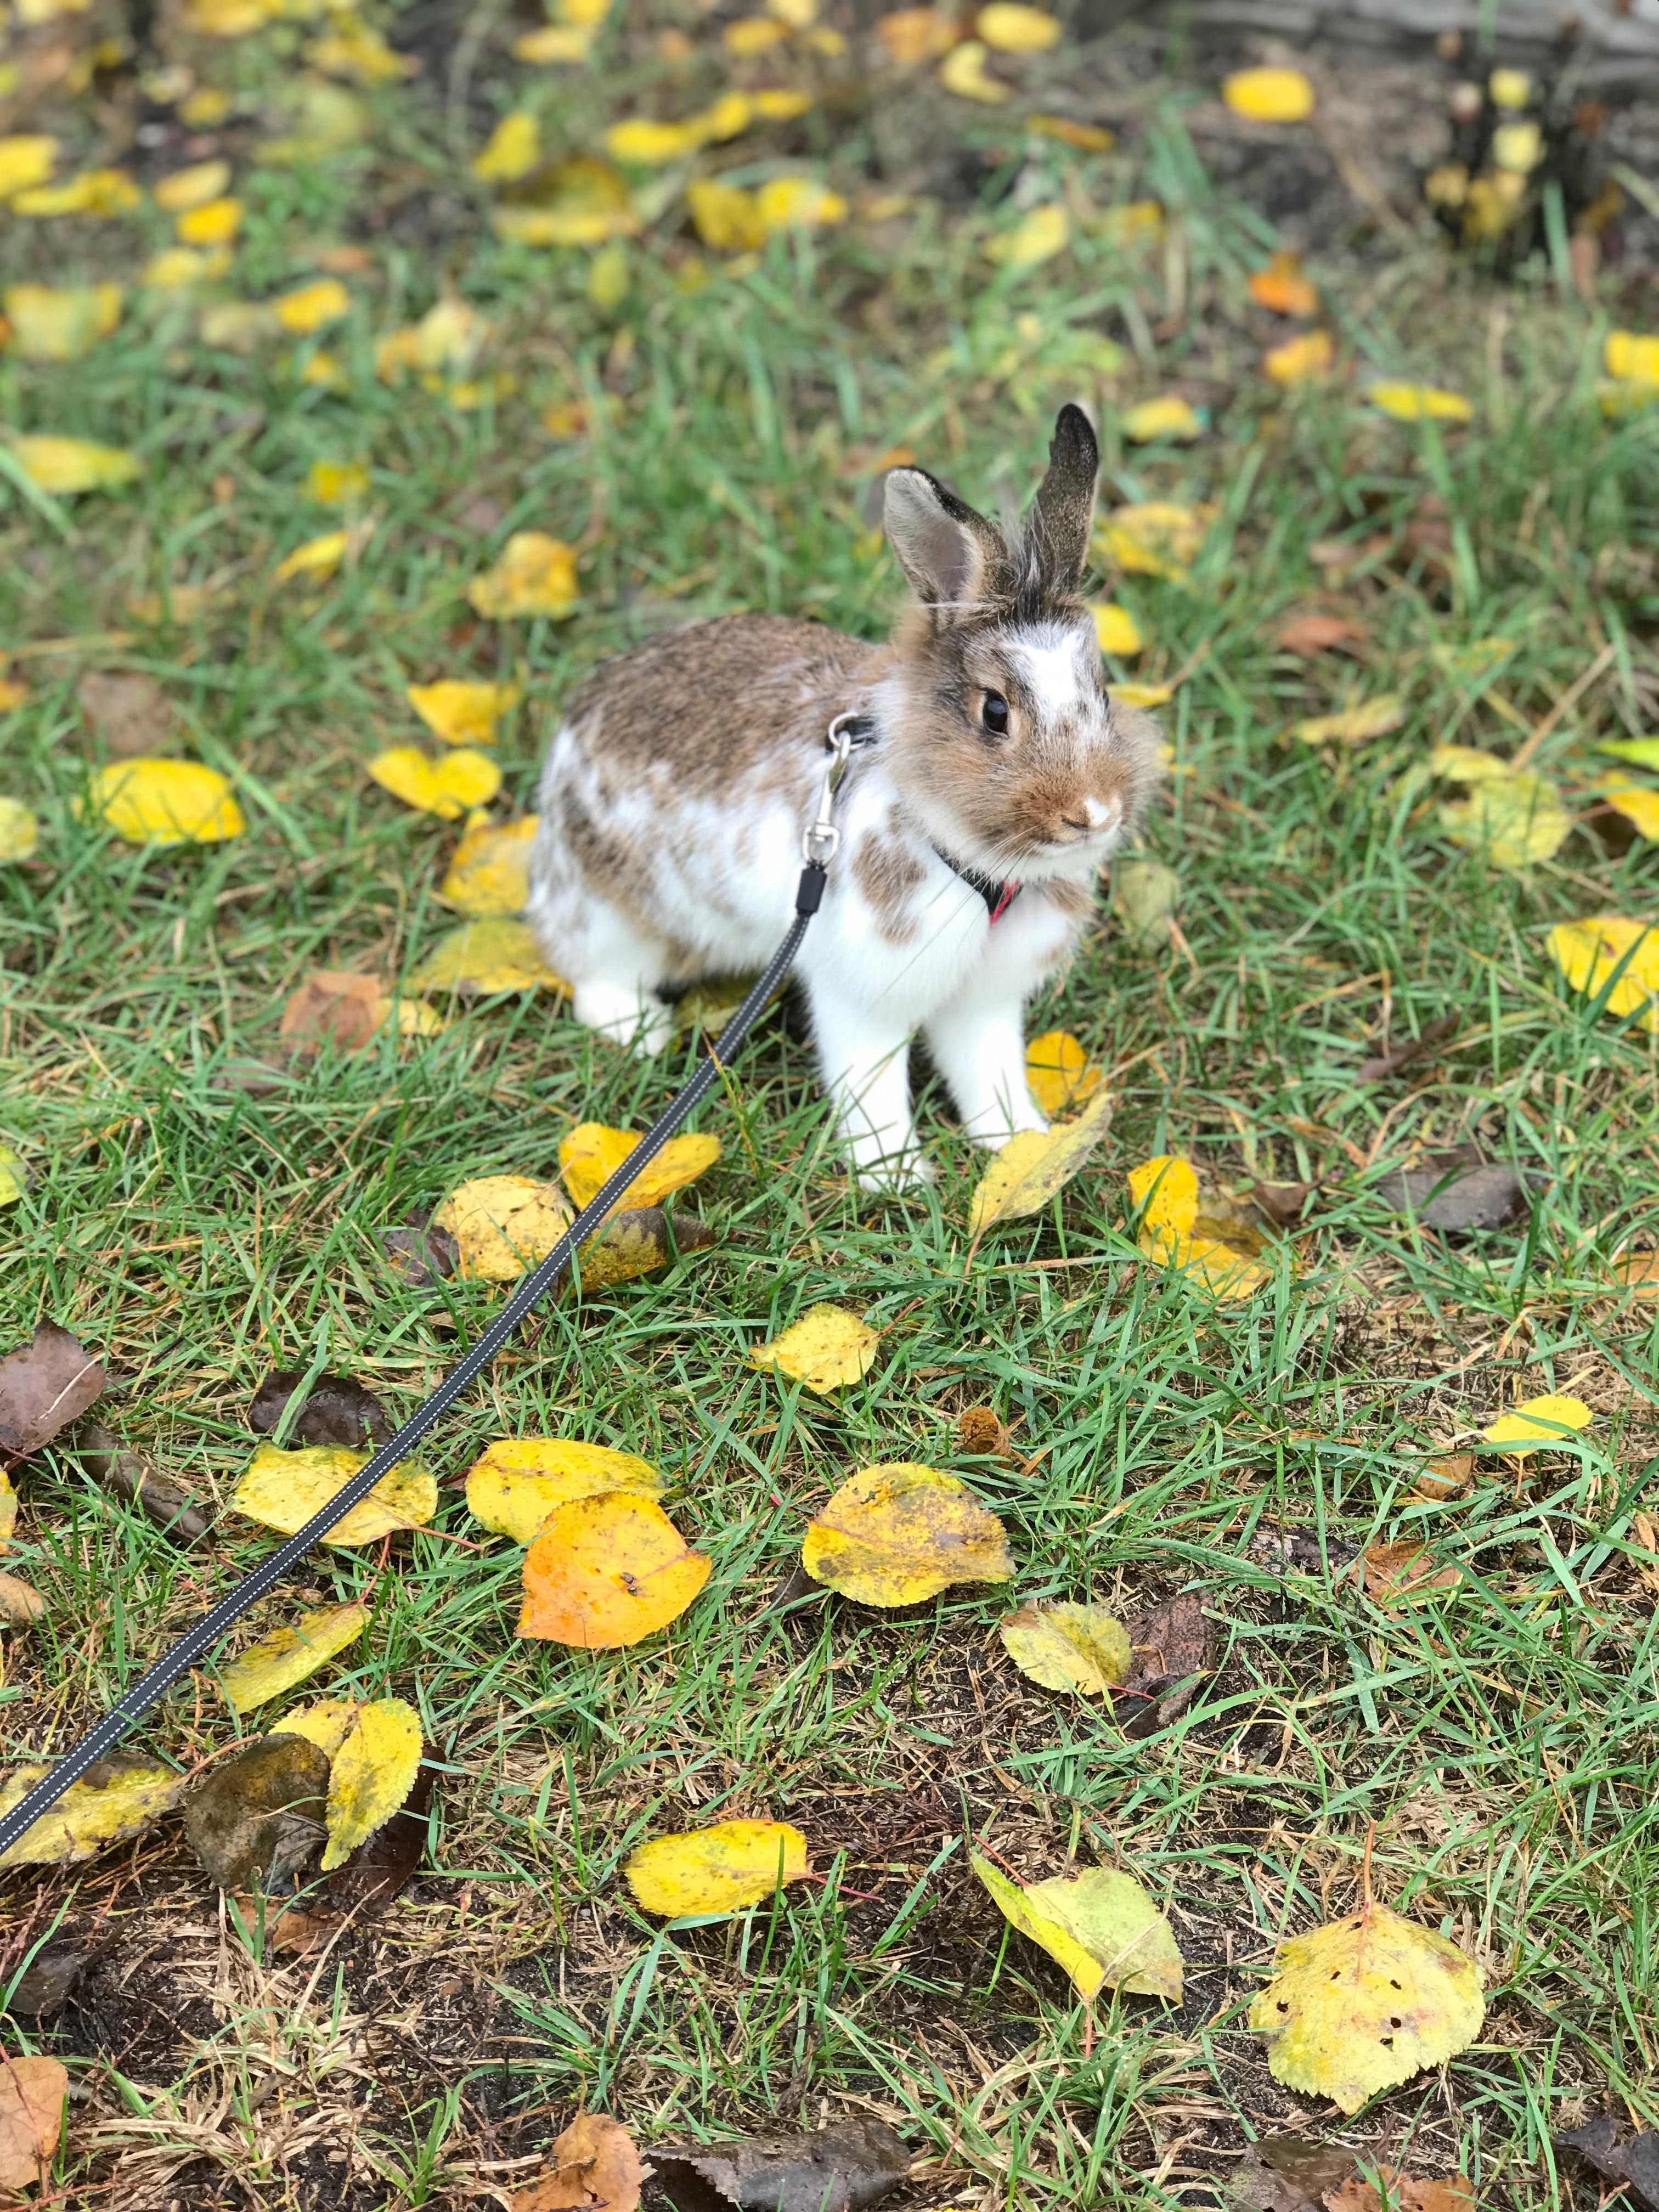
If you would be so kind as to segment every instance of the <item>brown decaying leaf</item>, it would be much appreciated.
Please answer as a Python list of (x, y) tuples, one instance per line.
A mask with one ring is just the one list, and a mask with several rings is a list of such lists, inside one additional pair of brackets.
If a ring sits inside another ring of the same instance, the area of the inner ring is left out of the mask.
[(1299, 1221), (1310, 1198), (1320, 1187), (1317, 1182), (1258, 1182), (1250, 1186), (1249, 1199), (1277, 1226), (1289, 1226)]
[(1327, 2192), (1323, 2200), (1325, 2212), (1476, 2212), (1476, 2201), (1468, 2177), (1460, 2173), (1443, 2179), (1422, 2179), (1379, 2162), (1374, 2172), (1386, 2191), (1356, 2172), (1340, 2188)]
[(1253, 2144), (1229, 2184), (1229, 2195), (1252, 2212), (1322, 2212), (1326, 2191), (1340, 2189), (1355, 2172), (1354, 2155), (1340, 2146), (1293, 2137), (1266, 2137)]
[[(14, 2017), (35, 2021), (50, 2020), (64, 2008), (88, 1966), (100, 1948), (78, 1936), (61, 1934), (52, 1938), (37, 1951), (12, 1990), (5, 2009)], [(9, 1969), (3, 1978), (9, 1981)]]
[(1412, 1169), (1394, 1170), (1378, 1179), (1374, 1192), (1395, 1211), (1414, 1212), (1421, 1226), (1452, 1234), (1467, 1234), (1507, 1226), (1528, 1211), (1534, 1177), (1507, 1165), (1486, 1164), (1474, 1145), (1462, 1145), (1429, 1155)]
[(76, 695), (84, 717), (100, 739), (115, 755), (125, 757), (151, 755), (167, 750), (177, 732), (174, 708), (160, 684), (151, 676), (88, 672), (79, 680)]
[(0, 1573), (0, 1626), (25, 1630), (46, 1612), (46, 1600), (32, 1586), (20, 1578), (9, 1574)]
[(178, 1541), (192, 1544), (206, 1535), (211, 1525), (206, 1516), (189, 1502), (188, 1495), (155, 1471), (140, 1455), (126, 1448), (116, 1433), (97, 1422), (86, 1422), (77, 1431), (76, 1441), (80, 1464), (94, 1480), (132, 1501)]
[(1126, 1736), (1141, 1740), (1176, 1720), (1190, 1702), (1201, 1678), (1213, 1665), (1216, 1636), (1200, 1594), (1183, 1591), (1131, 1623), (1132, 1665), (1129, 1674), (1114, 1693), (1115, 1710)]
[[(316, 1378), (288, 1435), (288, 1446), (334, 1445), (358, 1450), (386, 1443), (393, 1431), (381, 1405), (364, 1386), (351, 1379), (324, 1373)], [(249, 1425), (258, 1434), (273, 1433), (304, 1377), (298, 1370), (273, 1370), (260, 1386), (249, 1408)]]
[(328, 1877), (330, 1897), (342, 1911), (356, 1911), (361, 1917), (381, 1913), (403, 1890), (421, 1865), (427, 1846), (429, 1808), (435, 1778), (434, 1767), (422, 1764), (403, 1807), (381, 1827), (355, 1848)]
[(1361, 653), (1368, 642), (1368, 634), (1361, 625), (1346, 617), (1310, 607), (1293, 611), (1275, 633), (1273, 642), (1280, 649), (1306, 658), (1321, 652), (1340, 649)]
[(631, 1208), (611, 1216), (596, 1236), (580, 1249), (579, 1264), (580, 1282), (583, 1291), (600, 1290), (668, 1266), (677, 1255), (709, 1248), (717, 1242), (714, 1232), (696, 1212), (678, 1209), (672, 1218), (663, 1207), (653, 1206)]
[(1410, 1539), (1391, 1543), (1372, 1543), (1363, 1553), (1363, 1577), (1366, 1593), (1384, 1606), (1418, 1600), (1435, 1591), (1458, 1587), (1462, 1579), (1462, 1571), (1455, 1565), (1441, 1565), (1425, 1545)]
[(89, 1408), (103, 1390), (106, 1378), (104, 1368), (70, 1332), (49, 1322), (37, 1327), (31, 1342), (0, 1360), (0, 1458), (22, 1459), (42, 1449), (61, 1429)]
[(1449, 1037), (1459, 1025), (1456, 1016), (1440, 1016), (1425, 1025), (1419, 1036), (1382, 1054), (1367, 1059), (1356, 1069), (1352, 1079), (1355, 1083), (1368, 1083), (1382, 1080), (1403, 1070)]
[(60, 2136), (69, 2073), (60, 2060), (46, 2057), (18, 2057), (0, 2055), (0, 2189), (11, 2192), (49, 2179), (50, 2162)]
[(1474, 1480), (1476, 1462), (1473, 1452), (1462, 1452), (1428, 1459), (1413, 1486), (1413, 1494), (1429, 1502), (1445, 1503), (1459, 1495)]
[(651, 2159), (678, 2212), (852, 2212), (877, 2202), (908, 2178), (911, 2156), (901, 2136), (879, 2120), (857, 2116), (816, 2131), (789, 2131), (756, 2136), (738, 2142), (708, 2146), (652, 2146)]
[(1600, 2115), (1578, 2128), (1554, 2135), (1554, 2148), (1571, 2150), (1607, 2181), (1624, 2185), (1633, 2203), (1659, 2212), (1659, 2131), (1646, 2130), (1622, 2141), (1620, 2120), (1610, 2115)]
[(307, 976), (286, 1001), (278, 1033), (297, 1054), (313, 1054), (327, 1044), (341, 1051), (358, 1050), (369, 1044), (377, 1034), (386, 1010), (386, 1000), (378, 979), (372, 975), (347, 971), (318, 970)]
[(601, 2114), (582, 2113), (556, 2140), (550, 2149), (551, 2171), (514, 2193), (512, 2201), (513, 2212), (635, 2212), (643, 2180), (638, 2151), (627, 2132), (617, 2121)]
[(957, 1441), (959, 1450), (968, 1455), (1008, 1459), (1009, 1431), (991, 1405), (975, 1405), (964, 1408), (957, 1418)]
[(393, 1270), (409, 1288), (426, 1288), (454, 1274), (459, 1250), (455, 1238), (447, 1231), (436, 1227), (427, 1218), (410, 1215), (404, 1225), (384, 1231), (381, 1241)]
[(185, 1802), (185, 1838), (207, 1875), (222, 1888), (235, 1892), (260, 1887), (270, 1891), (308, 1863), (321, 1847), (331, 1763), (317, 1745), (299, 1735), (277, 1733), (248, 1742), (210, 1768)]

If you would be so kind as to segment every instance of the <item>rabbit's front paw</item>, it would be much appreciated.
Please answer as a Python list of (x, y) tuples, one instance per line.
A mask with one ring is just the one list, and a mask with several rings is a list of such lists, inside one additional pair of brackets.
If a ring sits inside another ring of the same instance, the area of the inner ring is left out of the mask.
[(590, 981), (577, 986), (572, 1008), (577, 1020), (623, 1046), (631, 1047), (639, 1056), (658, 1057), (672, 1040), (674, 1027), (672, 1014), (638, 990), (608, 983)]

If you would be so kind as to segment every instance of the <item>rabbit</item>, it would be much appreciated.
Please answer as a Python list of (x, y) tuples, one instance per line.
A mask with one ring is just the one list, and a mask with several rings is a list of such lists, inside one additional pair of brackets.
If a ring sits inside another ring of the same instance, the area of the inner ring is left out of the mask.
[(1098, 456), (1088, 417), (1071, 404), (1058, 416), (1046, 471), (1024, 524), (1000, 530), (921, 467), (896, 467), (884, 479), (884, 532), (915, 595), (884, 647), (810, 622), (757, 613), (716, 617), (659, 635), (599, 666), (577, 688), (545, 759), (526, 914), (550, 961), (571, 983), (577, 1020), (648, 1054), (662, 1051), (675, 1030), (665, 990), (764, 965), (792, 920), (804, 830), (823, 775), (830, 723), (851, 714), (861, 738), (837, 798), (838, 853), (797, 963), (821, 1070), (858, 1181), (871, 1188), (930, 1178), (913, 1125), (907, 1048), (920, 1030), (971, 1138), (988, 1146), (1047, 1126), (1027, 1087), (1022, 1007), (1071, 954), (1091, 910), (1097, 872), (1133, 831), (1160, 775), (1156, 725), (1107, 698), (1091, 616), (1077, 595), (1090, 538)]

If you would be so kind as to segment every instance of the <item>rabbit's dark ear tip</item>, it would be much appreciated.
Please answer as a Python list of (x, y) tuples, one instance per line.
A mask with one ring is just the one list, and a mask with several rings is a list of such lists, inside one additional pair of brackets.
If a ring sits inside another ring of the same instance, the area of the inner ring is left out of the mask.
[(1052, 449), (1057, 453), (1069, 447), (1088, 455), (1097, 455), (1098, 448), (1095, 433), (1087, 416), (1076, 403), (1068, 403), (1060, 409), (1055, 422)]

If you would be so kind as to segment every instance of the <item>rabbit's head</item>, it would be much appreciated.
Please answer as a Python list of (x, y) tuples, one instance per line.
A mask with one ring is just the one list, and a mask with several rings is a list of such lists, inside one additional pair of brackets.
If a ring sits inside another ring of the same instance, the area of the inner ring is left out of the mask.
[(1147, 719), (1107, 699), (1092, 617), (1078, 596), (1092, 519), (1098, 452), (1087, 417), (1068, 404), (1056, 421), (1048, 470), (1023, 526), (1003, 532), (921, 469), (896, 468), (885, 479), (884, 521), (889, 541), (916, 595), (897, 632), (897, 651), (884, 690), (882, 718), (894, 777), (935, 843), (953, 858), (994, 875), (1030, 880), (1087, 878), (1130, 833), (1158, 776), (1155, 727)]

